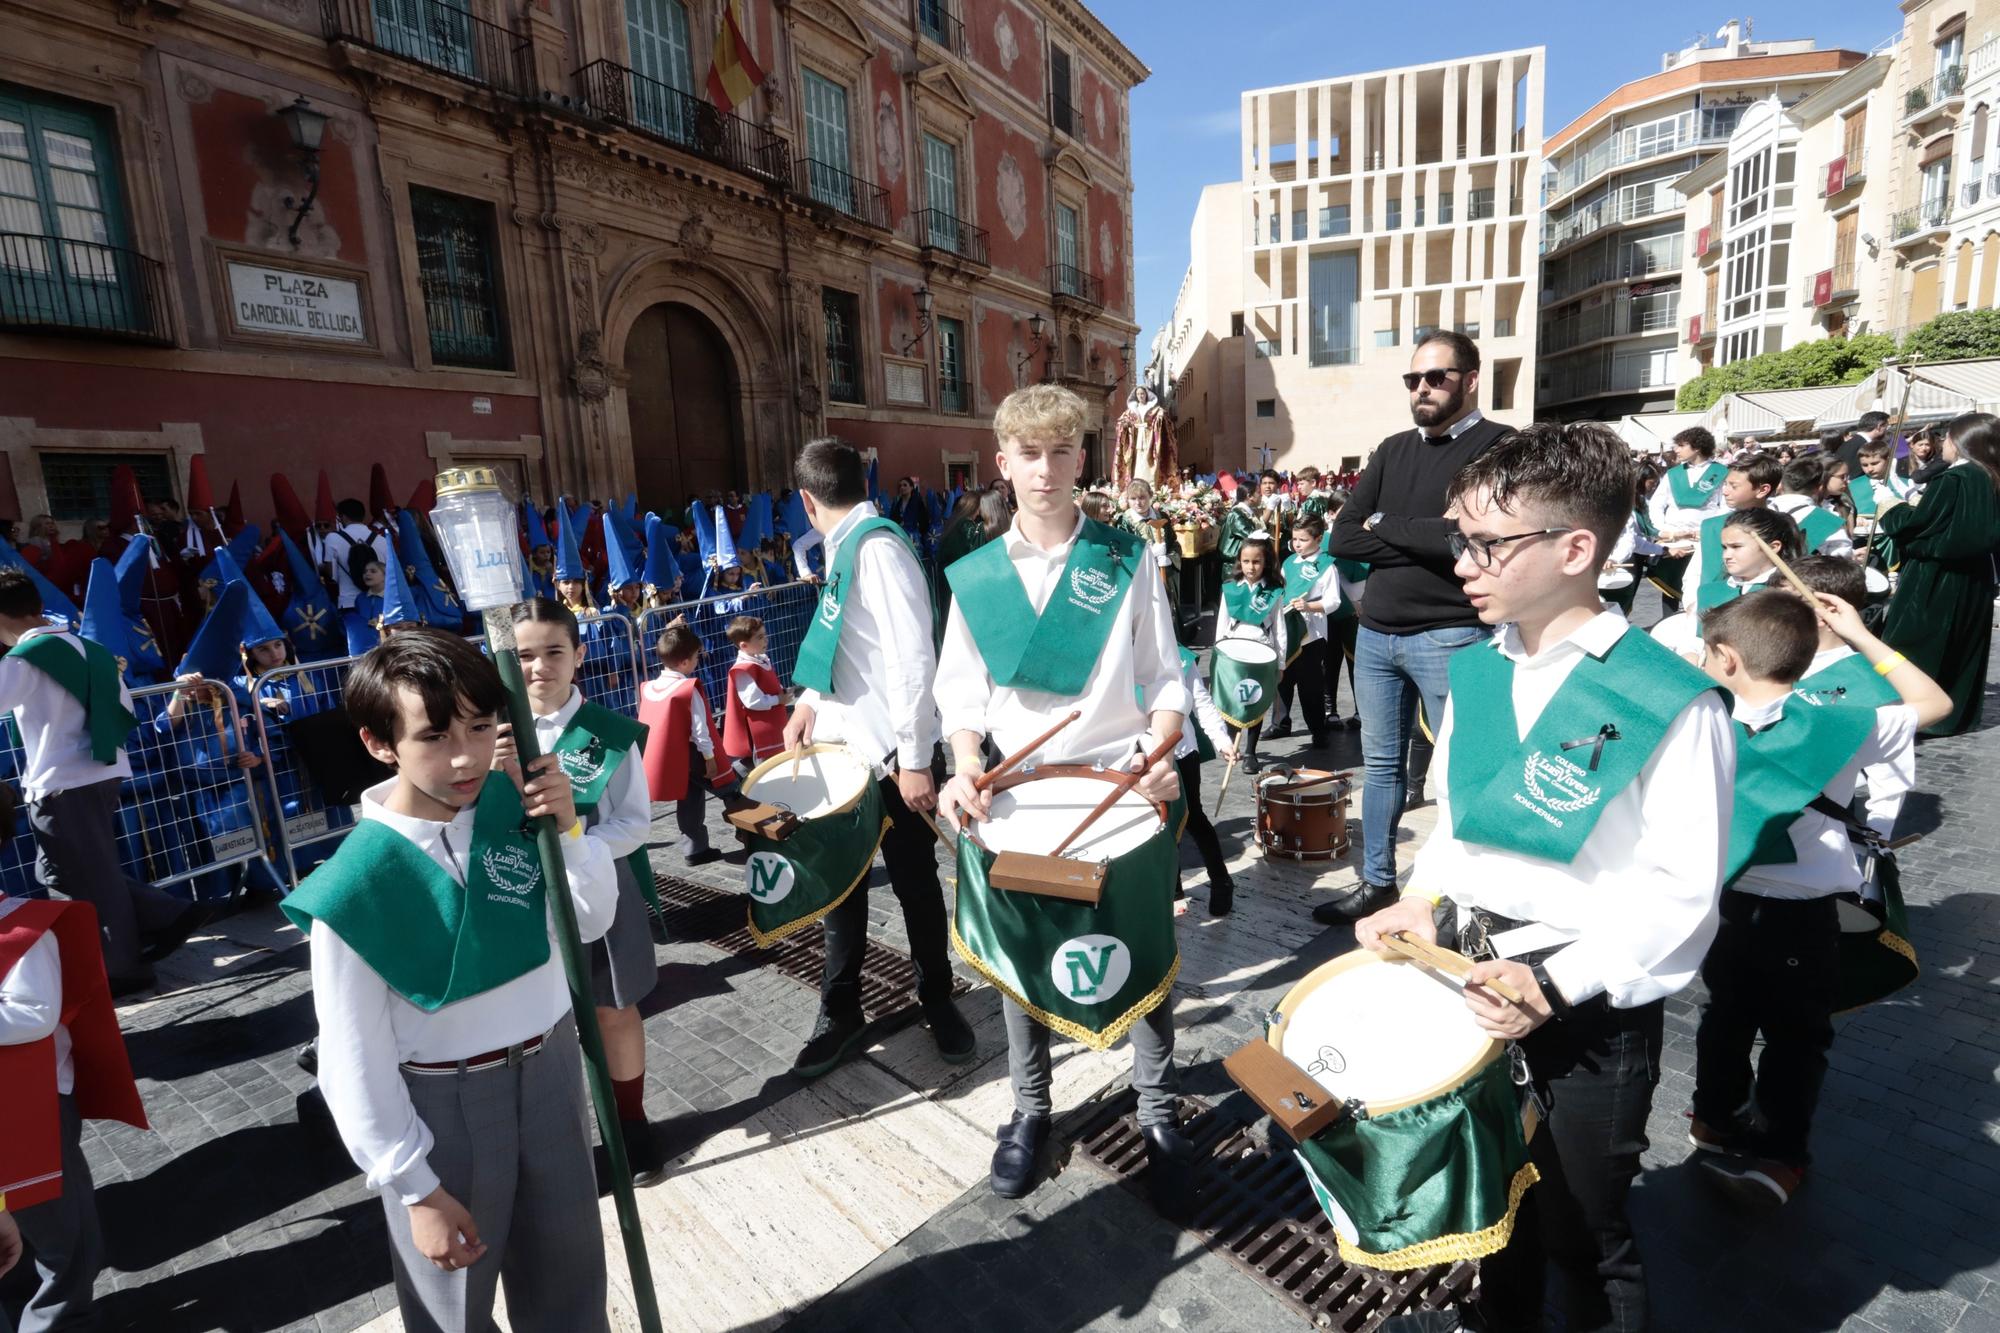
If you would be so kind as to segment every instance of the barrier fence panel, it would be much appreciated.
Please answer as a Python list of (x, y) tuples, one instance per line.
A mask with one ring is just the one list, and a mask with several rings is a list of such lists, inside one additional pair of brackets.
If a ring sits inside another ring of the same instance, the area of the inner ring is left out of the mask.
[(295, 888), (355, 822), (353, 807), (336, 802), (329, 805), (293, 739), (293, 724), (341, 705), (347, 671), (358, 658), (349, 657), (276, 668), (259, 678), (256, 684), (258, 742), (265, 757), (268, 794), (276, 810), (271, 829), (279, 866), (289, 887)]
[(762, 619), (773, 668), (783, 685), (790, 688), (798, 652), (818, 603), (819, 585), (806, 580), (761, 589), (753, 594), (734, 592), (645, 610), (638, 621), (639, 680), (656, 677), (662, 668), (656, 649), (662, 630), (682, 615), (702, 640), (703, 653), (696, 673), (709, 706), (718, 716), (722, 713), (727, 690), (727, 674), (736, 657), (738, 648), (725, 637), (728, 623), (740, 614)]
[(628, 717), (637, 718), (639, 684), (648, 674), (640, 660), (638, 628), (633, 619), (623, 614), (591, 612), (578, 615), (579, 629), (585, 651), (574, 682), (586, 700)]
[[(115, 836), (125, 873), (160, 886), (184, 886), (188, 896), (204, 900), (230, 897), (251, 877), (272, 888), (281, 882), (267, 852), (269, 809), (261, 763), (246, 767), (239, 761), (256, 755), (255, 728), (239, 712), (230, 686), (199, 681), (183, 686), (173, 682), (132, 691), (133, 711), (140, 720), (125, 742), (132, 775), (122, 786)], [(35, 848), (24, 803), (0, 863), (0, 888), (12, 895), (43, 896), (34, 876)], [(25, 758), (11, 716), (0, 730), (0, 778), (19, 784)], [(176, 689), (211, 689), (208, 702), (187, 702), (177, 719), (167, 716)]]

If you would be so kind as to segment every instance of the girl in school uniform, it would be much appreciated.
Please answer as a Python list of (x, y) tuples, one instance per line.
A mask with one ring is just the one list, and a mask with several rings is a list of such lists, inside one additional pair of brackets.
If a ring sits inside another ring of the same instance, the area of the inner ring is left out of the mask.
[[(1287, 656), (1288, 640), (1284, 603), (1284, 585), (1271, 538), (1259, 530), (1245, 537), (1237, 551), (1235, 575), (1224, 584), (1216, 615), (1215, 639), (1246, 638), (1265, 643), (1277, 653), (1281, 665)], [(1243, 764), (1250, 773), (1257, 770), (1256, 746), (1263, 730), (1261, 720), (1243, 732), (1243, 742), (1239, 747)]]

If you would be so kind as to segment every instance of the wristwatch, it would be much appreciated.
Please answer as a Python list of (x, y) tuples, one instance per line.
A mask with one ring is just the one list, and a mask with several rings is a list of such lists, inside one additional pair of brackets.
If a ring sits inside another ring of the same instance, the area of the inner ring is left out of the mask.
[(1383, 511), (1375, 511), (1363, 524), (1364, 530), (1372, 531), (1380, 520), (1384, 515)]

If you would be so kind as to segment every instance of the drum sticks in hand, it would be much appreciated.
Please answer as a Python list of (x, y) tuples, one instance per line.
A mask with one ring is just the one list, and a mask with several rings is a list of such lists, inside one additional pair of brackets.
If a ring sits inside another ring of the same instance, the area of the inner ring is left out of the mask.
[(1146, 775), (1160, 760), (1170, 755), (1182, 737), (1177, 733), (1159, 744), (1136, 770), (1116, 775), (1112, 780), (1112, 790), (1054, 850), (1051, 856), (1059, 856), (1099, 818)]
[(1072, 710), (1068, 715), (1017, 751), (1006, 757), (996, 766), (981, 775), (974, 783), (975, 791), (983, 793), (991, 787), (996, 780), (1017, 766), (1066, 727), (1080, 717), (1080, 710)]

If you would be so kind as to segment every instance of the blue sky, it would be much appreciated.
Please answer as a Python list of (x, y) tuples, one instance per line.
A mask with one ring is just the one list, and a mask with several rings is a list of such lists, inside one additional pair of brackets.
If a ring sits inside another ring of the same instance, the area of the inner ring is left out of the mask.
[[(1237, 178), (1239, 94), (1249, 89), (1535, 45), (1546, 46), (1545, 131), (1551, 134), (1620, 83), (1658, 71), (1660, 54), (1689, 44), (1699, 32), (1715, 33), (1733, 14), (1723, 8), (1705, 15), (1678, 5), (1628, 5), (1596, 0), (1531, 0), (1526, 4), (1437, 0), (1407, 10), (1310, 0), (1289, 9), (1230, 0), (1094, 0), (1092, 8), (1152, 70), (1152, 77), (1133, 92), (1134, 252), (1139, 324), (1137, 360), (1143, 363), (1152, 337), (1168, 317), (1188, 260), (1188, 228), (1203, 185)], [(1820, 46), (1868, 50), (1898, 32), (1901, 15), (1890, 0), (1847, 0), (1836, 4), (1765, 0), (1751, 17), (1753, 39), (1814, 38)]]

